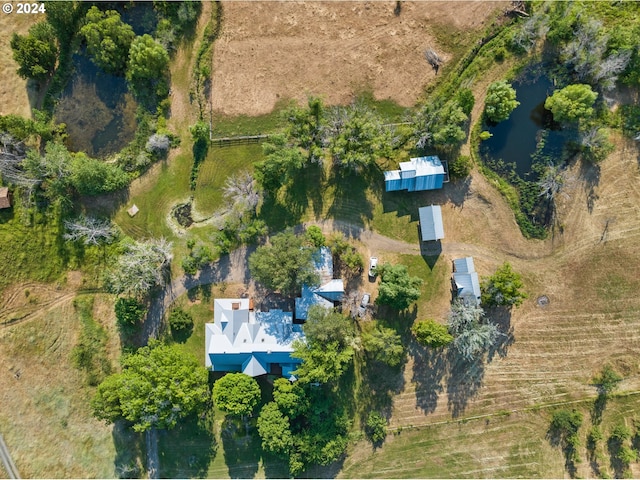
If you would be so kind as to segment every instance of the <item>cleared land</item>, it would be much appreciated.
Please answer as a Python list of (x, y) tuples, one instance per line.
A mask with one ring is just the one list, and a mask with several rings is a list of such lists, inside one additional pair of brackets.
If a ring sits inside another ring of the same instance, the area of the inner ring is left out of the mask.
[(213, 60), (212, 102), (214, 110), (227, 115), (258, 115), (270, 112), (280, 99), (293, 99), (304, 102), (308, 94), (321, 95), (331, 104), (347, 104), (359, 90), (369, 88), (377, 99), (391, 99), (404, 106), (412, 106), (421, 94), (424, 86), (435, 78), (435, 74), (422, 55), (427, 47), (435, 48), (445, 60), (449, 60), (453, 53), (439, 42), (440, 34), (464, 42), (465, 32), (479, 30), (506, 2), (476, 2), (402, 2), (399, 14), (395, 15), (396, 2), (224, 2), (223, 32), (220, 39), (216, 41)]

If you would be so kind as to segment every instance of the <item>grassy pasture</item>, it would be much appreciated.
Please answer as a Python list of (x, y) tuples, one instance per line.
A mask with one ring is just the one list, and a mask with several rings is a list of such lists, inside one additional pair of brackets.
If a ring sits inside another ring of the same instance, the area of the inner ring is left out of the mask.
[[(440, 422), (421, 427), (399, 429), (390, 431), (382, 448), (373, 450), (368, 442), (360, 441), (351, 451), (339, 476), (343, 478), (481, 478), (561, 478), (565, 476), (564, 456), (560, 447), (553, 446), (546, 437), (553, 411), (558, 408), (576, 409), (581, 412), (584, 420), (578, 434), (582, 444), (578, 452), (582, 461), (578, 463), (578, 474), (580, 478), (598, 476), (593, 468), (598, 467), (601, 478), (611, 477), (614, 473), (610, 465), (610, 452), (607, 446), (607, 440), (614, 425), (624, 423), (634, 431), (632, 422), (640, 405), (640, 397), (637, 393), (612, 398), (607, 403), (600, 426), (605, 438), (597, 443), (595, 451), (596, 462), (591, 463), (586, 438), (592, 424), (590, 415), (593, 403), (592, 399), (586, 400), (560, 407), (535, 408), (524, 411), (511, 412), (507, 410), (480, 417)], [(635, 477), (639, 466), (633, 463), (631, 472)]]
[[(56, 476), (70, 478), (113, 477), (116, 452), (112, 428), (96, 420), (91, 416), (88, 403), (95, 389), (87, 385), (85, 374), (71, 365), (71, 353), (82, 327), (82, 321), (70, 300), (37, 318), (0, 330), (0, 363), (5, 366), (5, 374), (0, 377), (0, 389), (3, 393), (0, 405), (0, 429), (23, 478)], [(110, 335), (114, 335), (113, 316), (100, 315), (100, 322)], [(94, 315), (100, 311), (102, 300), (96, 298)], [(108, 350), (113, 362), (114, 350)], [(14, 377), (19, 371), (19, 378)]]

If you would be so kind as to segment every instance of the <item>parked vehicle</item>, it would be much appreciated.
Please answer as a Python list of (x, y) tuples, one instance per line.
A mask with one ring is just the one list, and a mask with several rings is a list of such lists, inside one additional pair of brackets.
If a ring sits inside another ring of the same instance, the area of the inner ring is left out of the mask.
[(378, 264), (378, 258), (376, 257), (370, 257), (369, 266), (369, 274), (368, 272), (369, 277), (374, 277), (377, 275), (376, 268)]
[(366, 308), (370, 301), (370, 295), (369, 293), (365, 293), (358, 308), (358, 316), (362, 316), (365, 314)]

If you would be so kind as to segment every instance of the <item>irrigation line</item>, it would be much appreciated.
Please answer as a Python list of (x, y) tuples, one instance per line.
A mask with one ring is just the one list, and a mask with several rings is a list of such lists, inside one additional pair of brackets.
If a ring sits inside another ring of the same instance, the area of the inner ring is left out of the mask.
[(10, 479), (21, 479), (20, 475), (14, 462), (13, 461), (1, 434), (0, 435), (0, 457), (7, 473)]

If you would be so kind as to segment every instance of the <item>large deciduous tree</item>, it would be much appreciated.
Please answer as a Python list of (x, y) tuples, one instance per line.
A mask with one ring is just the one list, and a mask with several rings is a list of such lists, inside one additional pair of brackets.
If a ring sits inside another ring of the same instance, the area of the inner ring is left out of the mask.
[(594, 111), (593, 106), (599, 93), (593, 91), (590, 85), (584, 84), (574, 84), (556, 91), (549, 97), (545, 100), (545, 108), (552, 112), (554, 120), (560, 122), (566, 122), (570, 123), (588, 119), (592, 116)]
[(488, 120), (497, 123), (507, 119), (511, 113), (519, 104), (516, 98), (516, 93), (512, 86), (505, 81), (496, 81), (489, 85), (485, 101), (485, 114)]
[(420, 287), (423, 281), (418, 277), (410, 277), (406, 265), (395, 265), (385, 264), (378, 268), (378, 272), (381, 273), (381, 282), (379, 288), (379, 293), (375, 303), (387, 305), (398, 310), (403, 310), (407, 308), (420, 297)]
[(261, 394), (259, 385), (255, 379), (243, 373), (228, 373), (214, 383), (213, 392), (213, 400), (216, 406), (221, 410), (231, 415), (244, 417), (251, 414), (259, 402)]
[(134, 38), (130, 48), (128, 68), (126, 73), (126, 77), (134, 91), (140, 97), (146, 97), (153, 95), (156, 97), (164, 97), (168, 93), (167, 76), (169, 60), (169, 56), (165, 48), (148, 34)]
[(154, 345), (140, 348), (136, 353), (124, 356), (122, 360), (122, 372), (108, 376), (99, 386), (91, 404), (94, 416), (108, 422), (124, 419), (131, 422), (134, 430), (140, 432), (153, 428), (168, 429), (175, 427), (180, 419), (200, 410), (205, 406), (209, 399), (208, 374), (206, 369), (198, 365), (197, 360), (176, 346)]
[(359, 172), (370, 167), (379, 157), (386, 157), (390, 154), (391, 144), (391, 137), (389, 131), (384, 128), (380, 119), (374, 112), (362, 105), (357, 104), (347, 107), (334, 107), (329, 113), (325, 133), (325, 141), (328, 145), (335, 166), (341, 171), (354, 172)]
[(106, 72), (117, 74), (125, 74), (131, 44), (135, 38), (135, 34), (131, 26), (122, 21), (118, 12), (113, 10), (102, 11), (93, 5), (86, 15), (86, 24), (81, 28), (80, 32), (87, 41), (87, 50), (91, 56), (94, 63)]
[(300, 291), (303, 284), (312, 285), (317, 285), (319, 281), (318, 276), (314, 269), (313, 254), (313, 249), (305, 245), (303, 237), (298, 237), (290, 230), (271, 237), (269, 245), (259, 247), (249, 258), (249, 268), (252, 276), (269, 289), (281, 292), (286, 295), (293, 295)]
[(405, 352), (401, 337), (393, 329), (382, 326), (378, 324), (375, 328), (362, 334), (362, 344), (369, 357), (376, 361), (386, 364), (391, 367), (396, 367), (401, 364), (405, 356)]
[(511, 265), (507, 262), (501, 265), (492, 276), (484, 279), (481, 284), (482, 296), (481, 298), (484, 305), (503, 306), (519, 306), (528, 296), (523, 290), (524, 286), (520, 275), (512, 270)]
[(416, 322), (412, 327), (411, 330), (419, 344), (434, 348), (441, 348), (450, 344), (453, 340), (453, 336), (449, 334), (446, 326), (431, 320), (424, 320)]
[(105, 282), (107, 289), (113, 293), (120, 294), (126, 294), (138, 297), (146, 295), (152, 287), (164, 284), (166, 275), (172, 256), (171, 249), (173, 244), (162, 239), (143, 242), (133, 242), (125, 247), (125, 252), (119, 257), (114, 266), (106, 275)]
[(51, 26), (46, 22), (41, 22), (32, 26), (29, 31), (28, 35), (24, 36), (14, 33), (11, 38), (10, 44), (13, 51), (13, 58), (19, 64), (18, 73), (22, 78), (30, 78), (40, 81), (46, 80), (53, 72), (55, 68), (58, 54), (58, 50), (55, 40), (55, 32)]

